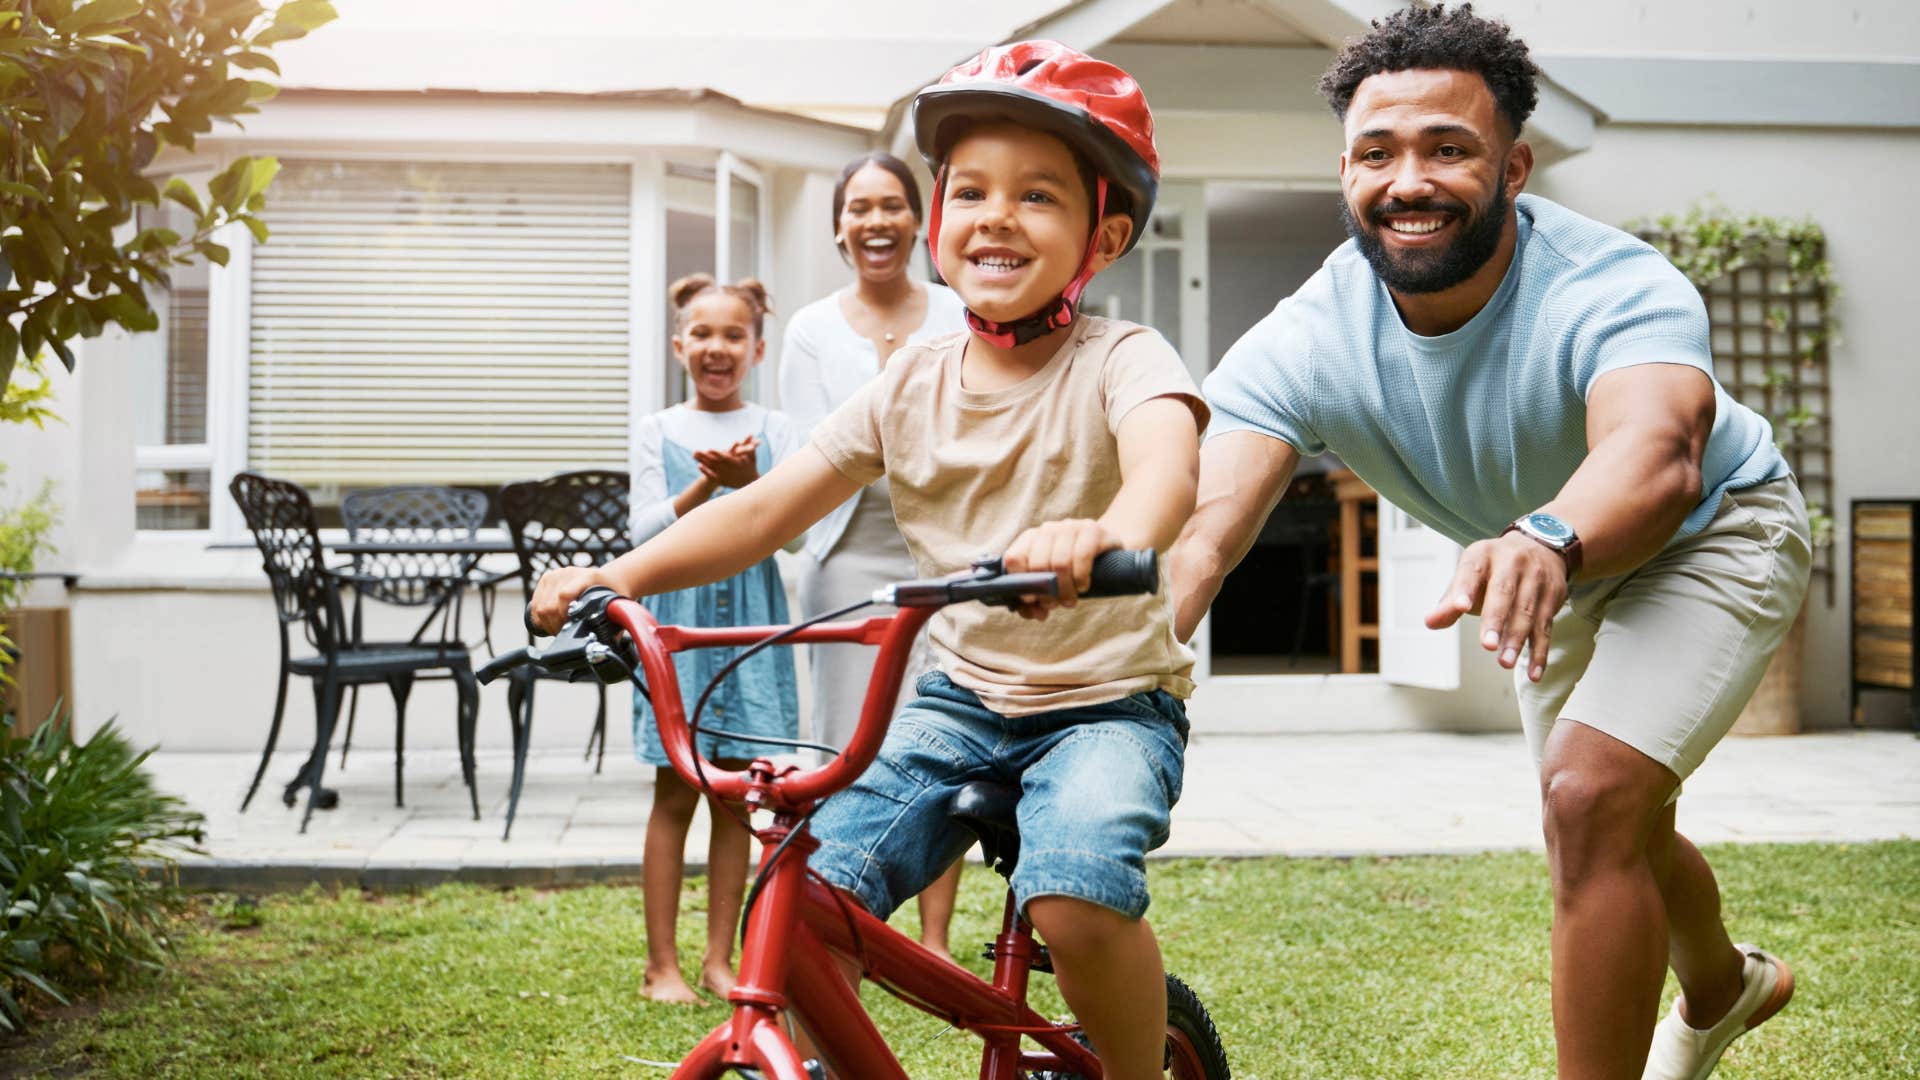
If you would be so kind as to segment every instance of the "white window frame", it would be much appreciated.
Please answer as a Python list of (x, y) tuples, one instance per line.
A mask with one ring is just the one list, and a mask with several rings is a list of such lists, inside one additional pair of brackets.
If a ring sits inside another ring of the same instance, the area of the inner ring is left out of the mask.
[[(252, 234), (241, 225), (225, 225), (209, 238), (229, 248), (229, 265), (209, 264), (207, 330), (207, 392), (204, 441), (196, 444), (134, 444), (134, 472), (207, 470), (209, 477), (209, 527), (205, 529), (139, 529), (136, 521), (135, 538), (156, 537), (171, 543), (230, 539), (245, 533), (235, 507), (222, 495), (234, 472), (231, 440), (227, 438), (229, 415), (235, 407), (235, 381), (231, 313), (224, 309), (235, 301), (234, 281), (249, 280)], [(154, 306), (160, 326), (135, 340), (134, 349), (170, 351), (170, 305), (164, 301)], [(224, 158), (211, 166), (194, 161), (170, 171), (201, 187), (227, 163)], [(244, 460), (245, 441), (246, 373), (243, 363), (238, 374), (238, 408), (240, 412), (240, 460)], [(242, 314), (240, 346), (244, 356), (246, 320)]]
[[(624, 154), (452, 153), (429, 148), (381, 150), (258, 147), (247, 148), (247, 153), (346, 161), (399, 160), (499, 164), (610, 164), (628, 167), (631, 179), (629, 270), (632, 300), (629, 321), (629, 463), (641, 419), (660, 408), (657, 341), (665, 335), (658, 306), (639, 299), (664, 295), (663, 239), (665, 210), (662, 187), (669, 158), (715, 168), (716, 272), (723, 276), (750, 273), (765, 280), (772, 258), (771, 195), (764, 171), (722, 149), (706, 154), (684, 148), (646, 148)], [(209, 470), (210, 526), (207, 530), (138, 530), (136, 539), (163, 538), (170, 543), (194, 539), (224, 548), (247, 543), (250, 538), (238, 509), (224, 494), (234, 475), (250, 465), (247, 442), (253, 237), (243, 226), (225, 226), (213, 238), (231, 251), (227, 267), (213, 267), (208, 286), (208, 395), (207, 442), (203, 445), (136, 447), (135, 464), (139, 470), (201, 468)], [(758, 224), (755, 267), (734, 272), (729, 256), (731, 182), (734, 175), (756, 186)], [(228, 155), (213, 166), (223, 168), (234, 155)]]

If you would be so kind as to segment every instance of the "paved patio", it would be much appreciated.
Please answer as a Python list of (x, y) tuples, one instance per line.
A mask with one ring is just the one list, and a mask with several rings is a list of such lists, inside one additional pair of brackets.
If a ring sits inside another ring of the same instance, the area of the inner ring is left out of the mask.
[[(317, 814), (307, 835), (298, 834), (298, 812), (278, 804), (278, 785), (298, 767), (298, 754), (278, 755), (249, 813), (237, 809), (256, 755), (159, 753), (150, 760), (160, 787), (182, 795), (207, 817), (207, 856), (188, 859), (182, 873), (190, 883), (209, 887), (290, 888), (311, 883), (399, 888), (456, 879), (499, 884), (548, 885), (636, 878), (651, 789), (650, 770), (611, 755), (599, 776), (574, 752), (533, 757), (511, 841), (500, 840), (511, 761), (503, 753), (480, 756), (481, 821), (472, 821), (452, 753), (410, 753), (407, 765), (407, 808), (393, 807), (390, 750), (357, 750), (347, 771), (329, 768), (329, 783), (341, 792), (340, 808)], [(1541, 847), (1537, 799), (1522, 738), (1514, 735), (1369, 734), (1196, 737), (1189, 751), (1184, 795), (1175, 812), (1172, 840), (1156, 856), (1363, 855), (1461, 852)], [(1855, 841), (1920, 837), (1920, 739), (1899, 732), (1855, 732), (1725, 741), (1688, 785), (1680, 810), (1681, 828), (1698, 842)], [(688, 863), (704, 864), (705, 812), (689, 836)]]

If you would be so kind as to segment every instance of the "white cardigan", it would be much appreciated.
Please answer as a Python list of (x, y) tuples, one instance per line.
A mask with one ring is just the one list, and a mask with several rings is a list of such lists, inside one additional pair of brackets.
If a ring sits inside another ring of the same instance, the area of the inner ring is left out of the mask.
[[(841, 290), (799, 308), (789, 319), (780, 356), (779, 387), (781, 410), (808, 431), (851, 397), (862, 385), (879, 374), (881, 367), (873, 342), (854, 331), (841, 314)], [(966, 330), (963, 304), (958, 295), (945, 286), (926, 282), (927, 308), (924, 322), (895, 348)], [(817, 561), (824, 560), (838, 542), (864, 493), (860, 492), (829, 513), (809, 530), (804, 550)]]

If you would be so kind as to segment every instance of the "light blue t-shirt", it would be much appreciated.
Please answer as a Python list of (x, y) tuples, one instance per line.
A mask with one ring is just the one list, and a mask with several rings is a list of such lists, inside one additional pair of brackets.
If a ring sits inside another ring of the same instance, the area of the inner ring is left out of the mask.
[[(1306, 457), (1331, 450), (1387, 500), (1462, 545), (1496, 535), (1511, 521), (1553, 499), (1586, 456), (1586, 397), (1595, 379), (1615, 369), (1650, 363), (1680, 364), (1712, 374), (1708, 319), (1697, 289), (1664, 256), (1638, 239), (1532, 195), (1517, 197), (1518, 244), (1513, 262), (1489, 304), (1457, 331), (1430, 338), (1407, 330), (1387, 290), (1351, 240), (1335, 250), (1315, 276), (1240, 339), (1204, 383), (1204, 396), (1215, 412), (1208, 438), (1247, 429), (1284, 440)], [(1767, 420), (1729, 397), (1715, 380), (1716, 413), (1702, 463), (1703, 497), (1675, 535), (1696, 533), (1713, 517), (1723, 493), (1788, 475)]]

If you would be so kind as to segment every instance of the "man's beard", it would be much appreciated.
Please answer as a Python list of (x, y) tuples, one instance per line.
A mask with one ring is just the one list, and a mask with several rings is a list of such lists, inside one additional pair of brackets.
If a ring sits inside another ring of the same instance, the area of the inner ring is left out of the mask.
[[(1509, 203), (1504, 173), (1489, 201), (1470, 214), (1466, 203), (1437, 199), (1424, 199), (1409, 203), (1390, 198), (1368, 211), (1369, 228), (1361, 227), (1344, 195), (1340, 201), (1342, 223), (1378, 277), (1393, 291), (1410, 294), (1424, 294), (1444, 291), (1469, 279), (1489, 261), (1499, 246)], [(1459, 234), (1452, 243), (1442, 249), (1388, 252), (1380, 235), (1388, 215), (1408, 213), (1446, 213), (1463, 224)]]

